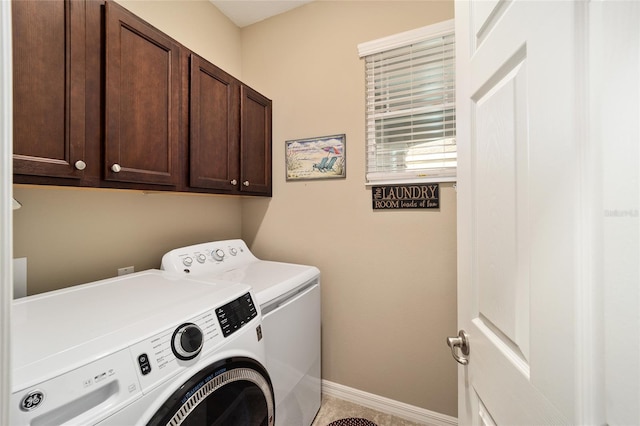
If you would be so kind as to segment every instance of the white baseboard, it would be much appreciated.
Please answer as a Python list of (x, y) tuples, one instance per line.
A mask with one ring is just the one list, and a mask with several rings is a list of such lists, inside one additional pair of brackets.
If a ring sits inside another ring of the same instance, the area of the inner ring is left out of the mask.
[(428, 426), (456, 426), (458, 423), (457, 418), (424, 409), (352, 388), (332, 382), (326, 380), (322, 380), (322, 393), (334, 397), (347, 401), (388, 414)]

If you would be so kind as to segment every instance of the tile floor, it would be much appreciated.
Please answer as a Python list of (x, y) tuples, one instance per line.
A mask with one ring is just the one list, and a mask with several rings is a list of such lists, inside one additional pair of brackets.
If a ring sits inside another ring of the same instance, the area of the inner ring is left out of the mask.
[(396, 417), (389, 414), (384, 413), (330, 396), (323, 395), (321, 408), (311, 426), (326, 426), (332, 422), (339, 419), (353, 417), (364, 418), (373, 422), (380, 426), (423, 426), (423, 425)]

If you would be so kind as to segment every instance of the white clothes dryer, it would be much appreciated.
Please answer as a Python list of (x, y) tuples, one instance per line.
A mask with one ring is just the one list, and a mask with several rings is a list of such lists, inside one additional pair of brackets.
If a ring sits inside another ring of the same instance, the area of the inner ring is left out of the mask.
[(312, 266), (261, 260), (251, 253), (244, 241), (235, 239), (199, 244), (172, 250), (163, 256), (161, 269), (176, 273), (180, 276), (217, 281), (221, 280), (251, 285), (263, 316), (263, 326), (266, 348), (267, 368), (273, 383), (275, 395), (276, 426), (310, 426), (319, 409), (321, 402), (321, 320), (320, 271)]
[(249, 286), (239, 284), (203, 282), (183, 278), (157, 270), (141, 272), (15, 300), (12, 307), (12, 390), (10, 420), (12, 425), (199, 425), (272, 426), (274, 422), (274, 402), (272, 384), (267, 371), (260, 312)]

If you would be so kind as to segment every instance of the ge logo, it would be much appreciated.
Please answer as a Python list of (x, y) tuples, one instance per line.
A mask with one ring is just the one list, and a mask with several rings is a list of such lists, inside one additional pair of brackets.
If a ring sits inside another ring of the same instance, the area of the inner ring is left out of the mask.
[(20, 409), (23, 411), (31, 411), (35, 409), (43, 402), (44, 398), (44, 393), (38, 390), (34, 390), (28, 394), (22, 399)]

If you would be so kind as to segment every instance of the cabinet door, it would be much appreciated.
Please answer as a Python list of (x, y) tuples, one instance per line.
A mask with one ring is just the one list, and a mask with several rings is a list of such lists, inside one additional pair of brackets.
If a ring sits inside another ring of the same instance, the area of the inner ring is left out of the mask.
[(13, 129), (14, 173), (18, 174), (79, 179), (83, 176), (85, 139), (84, 125), (85, 121), (84, 86), (85, 60), (85, 10), (83, 1), (30, 1), (22, 0), (12, 2), (13, 60)]
[(242, 86), (241, 95), (241, 148), (240, 152), (241, 164), (241, 191), (258, 195), (266, 195), (271, 196), (272, 190), (271, 174), (272, 114), (272, 104), (270, 100), (247, 86)]
[(113, 2), (107, 2), (105, 6), (106, 12), (106, 25), (105, 154), (105, 180), (166, 185), (176, 185), (179, 177), (178, 165), (180, 69), (179, 45), (166, 35), (146, 23)]
[(212, 189), (231, 192), (237, 190), (239, 183), (239, 90), (240, 85), (236, 79), (196, 55), (191, 54), (190, 102), (190, 187)]

